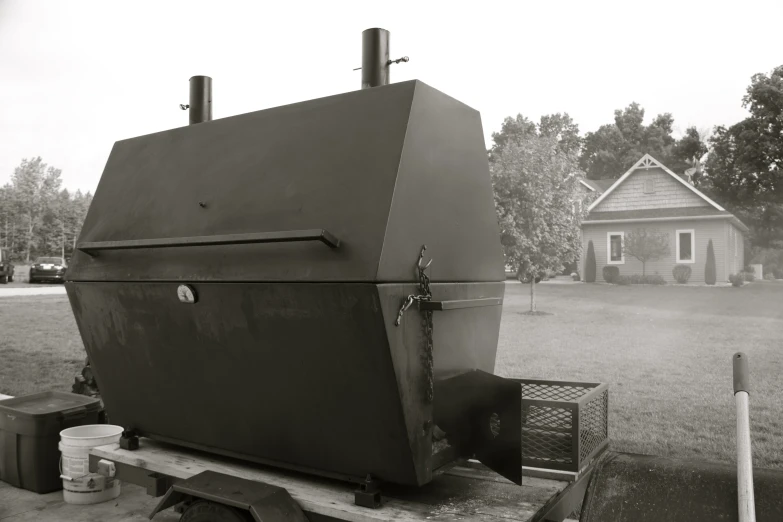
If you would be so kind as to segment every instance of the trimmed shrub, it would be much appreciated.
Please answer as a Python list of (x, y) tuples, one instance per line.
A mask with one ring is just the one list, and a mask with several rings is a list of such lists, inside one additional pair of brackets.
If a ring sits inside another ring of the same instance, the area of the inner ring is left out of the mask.
[(602, 270), (603, 279), (609, 283), (614, 283), (616, 279), (620, 276), (619, 267), (615, 266), (604, 266)]
[(616, 284), (621, 285), (628, 285), (632, 284), (631, 281), (631, 277), (623, 275), (623, 276), (618, 275), (614, 280), (613, 282)]
[(739, 272), (741, 273), (735, 274), (730, 274), (729, 276), (729, 280), (734, 287), (740, 287), (744, 284), (744, 280), (743, 273)]
[(585, 273), (585, 281), (589, 283), (594, 283), (596, 280), (596, 261), (593, 243), (591, 239), (588, 244), (587, 256), (586, 260)]
[(674, 267), (672, 272), (673, 276), (678, 283), (683, 284), (687, 283), (691, 275), (692, 271), (690, 266), (680, 264)]
[(580, 277), (578, 273), (574, 272), (571, 275), (573, 281), (580, 281)]
[(643, 284), (662, 285), (666, 284), (666, 283), (662, 276), (657, 274), (653, 275), (644, 275), (634, 274), (629, 276), (629, 280), (630, 284)]
[(745, 281), (750, 282), (754, 282), (755, 280), (755, 273), (753, 272), (742, 272), (743, 277)]
[(716, 282), (716, 265), (713, 244), (711, 238), (708, 243), (707, 252), (707, 258), (705, 266), (705, 283), (708, 285), (714, 285)]
[(763, 280), (775, 280), (775, 278), (774, 274), (770, 273), (765, 273), (763, 278), (765, 279)]

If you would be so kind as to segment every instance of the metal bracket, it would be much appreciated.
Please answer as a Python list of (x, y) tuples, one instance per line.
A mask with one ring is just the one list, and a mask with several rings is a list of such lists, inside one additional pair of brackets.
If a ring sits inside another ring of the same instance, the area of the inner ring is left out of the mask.
[(418, 302), (419, 309), (424, 310), (443, 311), (456, 309), (481, 307), (490, 306), (498, 306), (503, 304), (503, 298), (478, 298), (476, 299), (446, 300), (447, 301), (426, 301), (422, 300)]
[(194, 498), (229, 506), (249, 512), (255, 521), (274, 522), (308, 522), (299, 505), (284, 488), (257, 481), (245, 479), (212, 471), (205, 471), (187, 479), (176, 483), (166, 493), (164, 497), (154, 509), (148, 518), (152, 519), (159, 512)]
[(382, 503), (382, 497), (380, 487), (380, 482), (368, 475), (364, 482), (360, 483), (360, 488), (354, 491), (355, 497), (355, 504), (359, 506), (374, 509), (381, 507)]
[(130, 451), (138, 450), (139, 446), (139, 438), (135, 431), (129, 430), (123, 431), (120, 440), (120, 448)]

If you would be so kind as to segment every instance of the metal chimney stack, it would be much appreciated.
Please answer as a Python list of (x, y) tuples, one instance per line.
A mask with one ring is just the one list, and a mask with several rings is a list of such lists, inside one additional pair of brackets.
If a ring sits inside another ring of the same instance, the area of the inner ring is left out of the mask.
[(189, 117), (189, 125), (212, 121), (212, 81), (211, 77), (205, 76), (193, 76), (190, 80)]
[(386, 85), (390, 84), (390, 71), (389, 46), (390, 34), (388, 30), (377, 28), (373, 28), (362, 31), (362, 89)]

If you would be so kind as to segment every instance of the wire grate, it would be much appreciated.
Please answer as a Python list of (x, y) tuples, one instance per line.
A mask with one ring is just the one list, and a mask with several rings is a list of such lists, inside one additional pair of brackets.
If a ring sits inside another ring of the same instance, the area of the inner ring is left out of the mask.
[(528, 383), (522, 382), (522, 398), (563, 401), (573, 401), (581, 397), (590, 391), (591, 387), (584, 387), (569, 385), (558, 385), (534, 383)]
[(608, 442), (608, 389), (606, 385), (595, 383), (559, 383), (555, 381), (517, 380), (522, 386), (522, 449), (523, 465), (544, 468), (579, 472), (584, 462)]
[(608, 390), (605, 390), (596, 397), (588, 402), (585, 407), (579, 410), (580, 420), (579, 424), (580, 428), (580, 461), (584, 459), (604, 441), (608, 438), (608, 428), (607, 424), (608, 412)]

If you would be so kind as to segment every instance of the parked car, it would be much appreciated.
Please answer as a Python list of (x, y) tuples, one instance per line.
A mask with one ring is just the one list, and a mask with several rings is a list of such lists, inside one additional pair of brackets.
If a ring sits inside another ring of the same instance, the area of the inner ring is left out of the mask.
[(60, 257), (38, 257), (34, 262), (30, 269), (29, 278), (29, 283), (35, 283), (41, 281), (47, 281), (64, 282), (65, 278), (65, 274), (67, 267), (64, 259)]
[(14, 281), (14, 265), (10, 259), (10, 252), (6, 249), (0, 247), (0, 284), (4, 284)]

